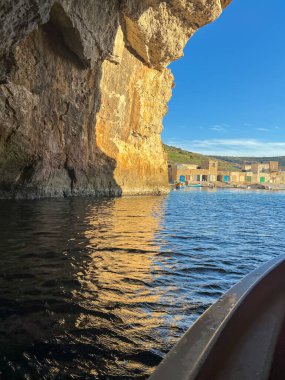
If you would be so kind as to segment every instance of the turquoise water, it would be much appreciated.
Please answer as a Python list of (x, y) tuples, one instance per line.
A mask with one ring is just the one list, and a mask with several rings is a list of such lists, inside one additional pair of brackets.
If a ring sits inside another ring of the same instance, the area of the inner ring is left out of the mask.
[(0, 201), (0, 379), (146, 379), (163, 357), (198, 316), (230, 287), (257, 266), (284, 251), (285, 245), (285, 215), (284, 211), (285, 193), (260, 191), (191, 189), (183, 191), (174, 191), (164, 197), (139, 197), (104, 200), (74, 199), (27, 201)]

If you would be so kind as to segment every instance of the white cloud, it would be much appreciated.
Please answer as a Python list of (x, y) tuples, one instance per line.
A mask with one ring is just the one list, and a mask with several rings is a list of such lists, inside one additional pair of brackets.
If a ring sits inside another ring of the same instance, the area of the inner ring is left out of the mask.
[(267, 128), (256, 128), (257, 131), (268, 132), (271, 130)]
[(217, 124), (212, 127), (210, 129), (213, 131), (221, 133), (221, 132), (225, 132), (226, 128), (227, 127), (223, 124), (219, 125), (220, 124)]
[(195, 140), (189, 141), (178, 139), (171, 139), (166, 142), (166, 144), (176, 146), (186, 150), (192, 151), (208, 155), (219, 155), (242, 156), (260, 156), (264, 157), (277, 156), (285, 156), (285, 142), (268, 142), (252, 139), (217, 139)]
[(230, 129), (230, 125), (226, 123), (218, 123), (213, 126), (209, 128), (211, 129), (211, 130), (219, 132), (225, 132), (229, 127)]

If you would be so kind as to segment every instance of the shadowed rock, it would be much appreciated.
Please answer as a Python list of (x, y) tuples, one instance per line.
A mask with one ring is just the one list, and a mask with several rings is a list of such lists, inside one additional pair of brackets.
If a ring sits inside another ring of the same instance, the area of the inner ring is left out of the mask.
[(185, 44), (197, 29), (217, 18), (229, 1), (211, 0), (139, 0), (58, 0), (8, 1), (0, 0), (0, 197), (31, 197), (84, 195), (107, 196), (126, 194), (160, 193), (168, 191), (166, 157), (161, 143), (162, 119), (166, 112), (173, 85), (173, 77), (166, 65), (182, 56)]

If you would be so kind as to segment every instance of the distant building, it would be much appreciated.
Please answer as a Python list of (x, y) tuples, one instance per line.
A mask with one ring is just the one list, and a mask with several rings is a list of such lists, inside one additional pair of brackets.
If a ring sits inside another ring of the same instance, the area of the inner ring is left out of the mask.
[(251, 171), (251, 164), (244, 162), (242, 166), (242, 170), (245, 171)]
[(257, 174), (260, 173), (269, 173), (278, 172), (279, 170), (279, 163), (276, 161), (268, 161), (270, 162), (260, 163), (256, 162), (251, 164), (247, 163), (244, 163), (242, 167), (242, 170), (246, 172), (248, 171), (252, 171), (252, 172)]
[(223, 171), (218, 169), (218, 160), (209, 160), (204, 162), (200, 166), (193, 164), (181, 164), (169, 165), (168, 171), (169, 175), (169, 181), (172, 183), (176, 183), (181, 182), (186, 184), (191, 183), (198, 183), (205, 182), (212, 183), (219, 182), (235, 184), (268, 184), (272, 183), (279, 184), (285, 184), (285, 172), (279, 171), (279, 162), (271, 161), (263, 163), (252, 163), (254, 164), (244, 163), (242, 167), (242, 171)]

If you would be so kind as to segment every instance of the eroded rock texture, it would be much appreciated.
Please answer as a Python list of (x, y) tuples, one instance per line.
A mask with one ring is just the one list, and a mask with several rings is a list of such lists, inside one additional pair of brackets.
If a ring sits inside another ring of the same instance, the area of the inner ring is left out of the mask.
[(42, 0), (0, 0), (0, 197), (29, 197), (87, 195), (111, 195), (167, 192), (167, 164), (160, 137), (163, 117), (166, 113), (174, 78), (166, 65), (182, 56), (185, 44), (197, 29), (217, 18), (230, 1), (209, 0)]

